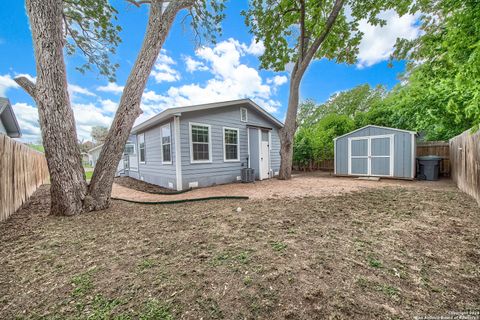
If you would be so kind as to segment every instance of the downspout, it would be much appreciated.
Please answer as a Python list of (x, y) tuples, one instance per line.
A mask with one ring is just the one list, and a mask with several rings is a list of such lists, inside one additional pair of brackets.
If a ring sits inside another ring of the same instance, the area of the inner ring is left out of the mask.
[(183, 190), (182, 181), (182, 176), (181, 155), (181, 147), (180, 126), (180, 118), (181, 114), (180, 113), (174, 115), (174, 124), (175, 146), (175, 154), (176, 176), (176, 187), (177, 191), (179, 191)]

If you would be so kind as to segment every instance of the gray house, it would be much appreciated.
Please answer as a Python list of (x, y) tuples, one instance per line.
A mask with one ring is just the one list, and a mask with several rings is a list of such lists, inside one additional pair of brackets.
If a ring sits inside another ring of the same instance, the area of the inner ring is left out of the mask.
[(119, 174), (127, 176), (172, 189), (181, 190), (193, 187), (203, 187), (234, 182), (240, 180), (242, 168), (255, 168), (256, 179), (262, 180), (278, 175), (280, 164), (280, 144), (278, 130), (284, 125), (259, 106), (249, 99), (238, 100), (183, 107), (170, 108), (133, 128), (132, 133), (126, 146), (124, 162), (119, 164)]
[(9, 99), (0, 97), (0, 134), (4, 134), (12, 138), (21, 138), (21, 131), (12, 107), (10, 103)]
[(335, 156), (334, 165), (334, 174), (339, 175), (364, 176), (373, 176), (399, 178), (406, 179), (414, 179), (416, 170), (416, 132), (399, 129), (369, 125), (334, 139), (334, 152)]

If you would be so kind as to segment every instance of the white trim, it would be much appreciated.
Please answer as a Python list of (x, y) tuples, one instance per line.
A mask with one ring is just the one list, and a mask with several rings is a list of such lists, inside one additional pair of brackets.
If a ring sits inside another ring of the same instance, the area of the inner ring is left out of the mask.
[(416, 142), (415, 135), (413, 134), (411, 134), (411, 153), (412, 159), (411, 164), (412, 168), (411, 173), (412, 173), (411, 178), (413, 179), (415, 178), (416, 170)]
[[(145, 137), (145, 133), (140, 133), (142, 134), (137, 134), (138, 153), (138, 159), (140, 164), (146, 164), (146, 146)], [(144, 152), (144, 161), (141, 161), (141, 155), (140, 140), (139, 136), (143, 136)]]
[[(222, 127), (223, 145), (223, 158), (224, 162), (239, 162), (240, 160), (240, 131), (238, 128), (228, 127)], [(237, 132), (237, 144), (236, 142), (237, 148), (237, 158), (235, 159), (226, 159), (226, 151), (225, 136), (225, 132), (226, 128), (228, 130), (233, 130)]]
[[(128, 140), (124, 147), (124, 149), (125, 151), (125, 147), (128, 145), (133, 145), (134, 150), (133, 153), (134, 154), (136, 154), (136, 147), (135, 143), (131, 142), (128, 142)], [(125, 155), (125, 152), (124, 153)]]
[(163, 122), (170, 117), (180, 113), (203, 110), (224, 107), (246, 105), (258, 111), (262, 115), (273, 123), (280, 128), (283, 127), (283, 123), (270, 114), (253, 101), (249, 99), (241, 99), (237, 100), (213, 103), (180, 107), (169, 108), (163, 111), (155, 116), (136, 126), (132, 129), (132, 133), (136, 133), (145, 129), (156, 125)]
[(371, 127), (383, 129), (391, 130), (408, 133), (413, 134), (417, 134), (417, 132), (408, 130), (393, 128), (380, 126), (374, 125), (367, 125), (365, 126), (347, 133), (337, 137), (333, 139), (336, 140), (340, 138), (345, 137), (351, 134), (366, 128)]
[[(193, 122), (189, 122), (189, 135), (190, 155), (190, 163), (192, 164), (207, 163), (212, 163), (212, 150), (211, 129), (211, 125), (200, 123)], [(198, 126), (208, 127), (208, 144), (209, 156), (209, 160), (194, 160), (193, 157), (193, 152), (192, 131), (192, 127), (193, 125)]]
[(248, 156), (247, 161), (247, 167), (250, 168), (251, 168), (251, 162), (250, 145), (250, 136), (249, 129), (250, 128), (246, 127), (247, 133), (247, 152)]
[[(352, 137), (348, 138), (348, 174), (358, 176), (379, 176), (394, 177), (394, 146), (395, 134), (387, 134), (385, 135), (368, 136), (356, 137)], [(380, 139), (382, 138), (389, 138), (389, 147), (390, 151), (388, 156), (382, 155), (377, 155), (379, 156), (372, 155), (371, 144), (373, 139)], [(386, 158), (389, 158), (389, 175), (372, 174), (372, 170), (371, 166), (372, 162), (372, 158)], [(352, 156), (351, 152), (351, 147), (352, 141), (356, 141), (359, 140), (367, 140), (367, 156)], [(367, 173), (365, 174), (352, 172), (352, 158), (359, 159), (367, 159)], [(333, 142), (336, 144), (336, 141)]]
[(174, 120), (174, 131), (175, 139), (174, 137), (175, 153), (176, 177), (176, 187), (177, 191), (181, 191), (183, 189), (182, 180), (181, 154), (181, 147), (180, 126), (180, 117), (175, 115)]
[[(242, 107), (240, 109), (240, 121), (243, 122), (248, 122), (248, 110), (249, 109)], [(242, 111), (245, 110), (245, 120), (242, 120)]]
[[(162, 165), (171, 165), (173, 160), (172, 157), (172, 129), (171, 122), (169, 122), (161, 126), (160, 127), (160, 138), (161, 150), (160, 155), (161, 153), (161, 159)], [(162, 129), (167, 126), (169, 127), (170, 135), (170, 144), (169, 142), (170, 148), (170, 161), (164, 161), (163, 152), (163, 146), (168, 144), (164, 144), (163, 141), (163, 133)]]
[(261, 157), (261, 129), (259, 128), (257, 128), (258, 132), (258, 158), (259, 176), (259, 180), (263, 180), (262, 178), (262, 174)]
[(336, 149), (337, 147), (336, 146), (337, 142), (334, 138), (334, 176), (336, 173), (336, 162), (337, 156)]
[(271, 130), (268, 130), (268, 140), (269, 138), (268, 145), (268, 160), (269, 178), (272, 178), (273, 176), (273, 172), (271, 164)]

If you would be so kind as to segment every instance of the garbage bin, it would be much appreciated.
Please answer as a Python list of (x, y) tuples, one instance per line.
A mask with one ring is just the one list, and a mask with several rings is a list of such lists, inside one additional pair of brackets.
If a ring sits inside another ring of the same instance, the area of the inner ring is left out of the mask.
[(440, 160), (441, 162), (442, 158), (437, 156), (431, 155), (429, 156), (425, 156), (417, 157), (418, 162), (419, 166), (419, 171), (417, 177), (420, 179), (428, 180), (431, 181), (438, 180), (439, 174)]

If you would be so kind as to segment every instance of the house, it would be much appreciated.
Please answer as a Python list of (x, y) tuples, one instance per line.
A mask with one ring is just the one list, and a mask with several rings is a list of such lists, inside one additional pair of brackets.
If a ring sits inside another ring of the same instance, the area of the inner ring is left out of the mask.
[[(95, 167), (97, 161), (100, 155), (101, 149), (102, 151), (103, 144), (97, 146), (92, 148), (87, 152), (88, 162), (91, 166)], [(82, 158), (83, 160), (83, 155)]]
[(394, 128), (390, 128), (372, 125), (371, 124), (338, 137), (334, 139), (334, 175), (364, 176), (371, 176), (386, 177), (406, 179), (414, 179), (416, 171), (416, 132)]
[(12, 107), (10, 103), (9, 99), (0, 97), (0, 134), (4, 134), (12, 138), (21, 138), (21, 131)]
[(181, 190), (193, 187), (203, 187), (234, 182), (241, 179), (241, 169), (249, 167), (254, 169), (256, 179), (262, 180), (278, 175), (280, 164), (280, 143), (278, 131), (284, 124), (249, 99), (238, 100), (182, 107), (169, 108), (148, 120), (134, 127), (125, 148), (124, 162), (119, 164), (119, 174), (127, 176), (171, 189)]

